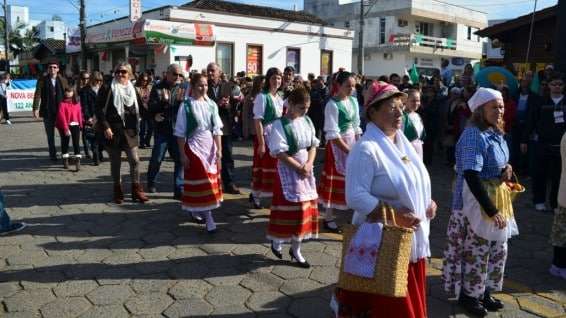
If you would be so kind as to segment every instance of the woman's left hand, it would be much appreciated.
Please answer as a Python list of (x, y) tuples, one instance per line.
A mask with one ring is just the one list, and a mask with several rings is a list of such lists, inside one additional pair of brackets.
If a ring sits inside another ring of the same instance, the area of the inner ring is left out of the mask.
[(501, 180), (504, 181), (511, 181), (513, 177), (513, 170), (511, 165), (509, 164), (507, 164), (503, 170), (502, 174), (501, 175)]
[(428, 207), (426, 211), (426, 215), (429, 220), (431, 220), (435, 218), (437, 209), (438, 207), (435, 201), (433, 200), (432, 199), (429, 207)]
[(220, 170), (222, 169), (222, 154), (221, 152), (217, 152), (216, 154), (216, 158), (219, 171)]

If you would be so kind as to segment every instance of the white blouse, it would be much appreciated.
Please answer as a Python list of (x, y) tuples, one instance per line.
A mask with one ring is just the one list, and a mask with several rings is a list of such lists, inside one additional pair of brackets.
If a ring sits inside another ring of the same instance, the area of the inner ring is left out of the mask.
[(417, 134), (417, 136), (421, 137), (424, 130), (424, 125), (422, 120), (420, 116), (417, 112), (412, 112), (408, 114), (409, 121), (410, 120), (411, 121), (416, 130)]
[[(223, 125), (218, 113), (218, 108), (215, 102), (209, 99), (198, 101), (191, 97), (190, 98), (192, 110), (199, 127), (194, 131), (211, 131), (211, 129), (214, 136), (222, 135), (222, 131)], [(180, 138), (185, 138), (187, 125), (186, 120), (186, 114), (184, 104), (181, 104), (178, 111), (176, 123), (174, 131), (174, 135)]]
[[(319, 147), (320, 141), (316, 138), (316, 134), (314, 128), (304, 116), (292, 120), (290, 124), (297, 144), (297, 150), (306, 149), (312, 147)], [(271, 155), (275, 158), (278, 154), (289, 151), (289, 146), (281, 120), (276, 120), (273, 124), (273, 129), (267, 140)]]
[[(324, 125), (325, 136), (326, 140), (332, 140), (341, 137), (339, 126), (339, 116), (338, 107), (336, 103), (332, 98), (327, 103), (324, 112), (325, 112)], [(362, 130), (360, 126), (360, 119), (359, 112), (356, 112), (354, 108), (349, 97), (346, 100), (342, 101), (349, 115), (353, 117), (352, 127), (355, 134), (360, 135), (362, 134)], [(351, 128), (347, 131), (350, 132)]]
[[(264, 117), (266, 106), (264, 95), (261, 93), (256, 96), (254, 102), (253, 111), (254, 119), (263, 119)], [(284, 104), (284, 100), (277, 93), (275, 97), (274, 95), (268, 94), (272, 99), (275, 109), (277, 117), (281, 117), (283, 113)]]

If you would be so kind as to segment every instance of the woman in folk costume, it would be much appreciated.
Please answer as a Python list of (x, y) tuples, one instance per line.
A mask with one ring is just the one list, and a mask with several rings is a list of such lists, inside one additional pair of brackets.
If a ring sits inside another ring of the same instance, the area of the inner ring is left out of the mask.
[(179, 149), (185, 149), (179, 153), (184, 167), (184, 186), (182, 200), (182, 206), (183, 210), (191, 212), (194, 218), (199, 219), (203, 217), (206, 221), (206, 228), (209, 233), (213, 233), (217, 230), (212, 214), (212, 210), (220, 207), (223, 197), (220, 180), (221, 138), (223, 125), (219, 116), (217, 104), (207, 97), (208, 84), (206, 76), (196, 72), (191, 79), (191, 96), (186, 99), (178, 111), (174, 134), (177, 138)]
[(485, 316), (490, 311), (495, 311), (503, 308), (503, 304), (491, 296), (492, 291), (501, 291), (507, 254), (507, 240), (518, 233), (510, 198), (494, 201), (489, 194), (493, 183), (497, 188), (513, 177), (512, 167), (508, 164), (509, 150), (503, 135), (503, 123), (504, 103), (501, 93), (493, 89), (479, 88), (467, 103), (473, 114), (469, 126), (463, 132), (456, 146), (456, 181), (452, 206), (452, 212), (447, 229), (448, 243), (444, 255), (443, 279), (445, 291), (456, 294), (462, 307), (471, 313), (480, 316)]
[(566, 280), (566, 134), (564, 134), (561, 140), (561, 145), (560, 147), (562, 163), (562, 169), (559, 190), (557, 199), (558, 207), (555, 212), (551, 235), (551, 243), (553, 246), (553, 258), (551, 267), (549, 271), (552, 275)]
[(354, 93), (356, 83), (354, 75), (348, 72), (342, 71), (337, 76), (335, 81), (338, 88), (337, 94), (329, 100), (325, 107), (324, 128), (327, 144), (325, 156), (325, 162), (319, 186), (319, 203), (325, 208), (324, 221), (324, 226), (326, 230), (339, 233), (340, 230), (335, 221), (333, 209), (347, 210), (344, 192), (345, 184), (345, 180), (346, 160), (351, 148), (362, 133), (360, 126), (359, 106), (356, 98), (351, 95)]
[(357, 317), (418, 318), (427, 316), (426, 285), (426, 258), (430, 256), (429, 235), (430, 221), (436, 214), (436, 204), (431, 198), (431, 185), (429, 175), (421, 159), (402, 131), (403, 99), (406, 95), (390, 84), (383, 82), (374, 82), (370, 88), (366, 114), (368, 121), (365, 133), (353, 148), (348, 157), (346, 175), (346, 198), (348, 206), (355, 211), (351, 224), (360, 225), (365, 222), (382, 222), (381, 210), (383, 203), (393, 207), (397, 224), (404, 227), (414, 229), (413, 240), (408, 275), (408, 287), (407, 296), (399, 298), (337, 289), (336, 296), (342, 314), (346, 317)]
[(313, 166), (319, 141), (316, 137), (314, 126), (306, 113), (310, 105), (310, 95), (304, 87), (296, 87), (290, 94), (288, 98), (289, 109), (286, 115), (273, 123), (272, 130), (268, 138), (268, 143), (271, 155), (278, 158), (274, 182), (272, 204), (267, 236), (271, 241), (272, 251), (277, 258), (282, 259), (282, 242), (291, 242), (290, 257), (297, 262), (298, 266), (306, 268), (310, 267), (309, 263), (305, 260), (300, 251), (301, 241), (318, 236), (318, 221), (317, 194), (315, 178), (313, 172)]
[(254, 102), (253, 110), (256, 135), (254, 142), (254, 153), (252, 169), (252, 192), (249, 199), (255, 209), (261, 208), (261, 203), (260, 198), (265, 197), (271, 197), (272, 195), (277, 159), (270, 156), (270, 150), (266, 141), (272, 129), (272, 123), (282, 116), (284, 102), (278, 92), (282, 82), (282, 72), (277, 68), (270, 68), (267, 72), (262, 93), (258, 94)]
[(420, 107), (420, 92), (415, 89), (410, 89), (406, 91), (407, 95), (403, 117), (403, 126), (402, 130), (409, 141), (413, 146), (422, 160), (423, 157), (423, 141), (425, 137), (425, 133), (423, 121), (417, 111)]

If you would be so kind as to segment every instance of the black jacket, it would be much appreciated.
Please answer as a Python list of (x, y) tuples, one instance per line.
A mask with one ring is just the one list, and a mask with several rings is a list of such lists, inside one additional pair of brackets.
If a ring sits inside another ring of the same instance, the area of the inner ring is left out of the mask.
[[(539, 143), (549, 145), (560, 145), (561, 139), (566, 131), (566, 105), (566, 96), (564, 96), (560, 102), (555, 105), (551, 97), (543, 98), (538, 107), (534, 106), (530, 108), (527, 123), (527, 128), (523, 137), (524, 142), (528, 141), (528, 137), (533, 133), (537, 134)], [(562, 112), (563, 121), (557, 123), (555, 119), (555, 112)]]
[(45, 118), (55, 120), (57, 115), (60, 102), (64, 99), (64, 92), (68, 85), (68, 81), (59, 75), (56, 78), (56, 83), (54, 88), (52, 82), (49, 76), (44, 76), (37, 81), (35, 95), (34, 94), (33, 110), (39, 109), (39, 116)]
[(78, 95), (79, 95), (82, 113), (85, 120), (92, 118), (95, 114), (96, 103), (97, 93), (95, 93), (89, 85), (87, 85), (79, 90)]
[[(218, 107), (219, 115), (223, 123), (223, 135), (230, 135), (232, 130), (234, 114), (234, 106), (235, 102), (231, 99), (232, 92), (232, 85), (229, 83), (220, 81), (217, 87), (216, 94), (212, 81), (208, 80), (208, 87), (207, 96), (216, 103)], [(220, 99), (224, 97), (230, 98), (230, 101), (227, 106), (221, 107), (219, 104)]]
[[(175, 103), (172, 105), (170, 101), (173, 89), (176, 87), (170, 84), (164, 79), (152, 87), (150, 94), (148, 105), (148, 110), (150, 117), (154, 118), (156, 114), (161, 114), (164, 118), (162, 122), (154, 121), (154, 131), (159, 134), (166, 135), (173, 135), (174, 126), (176, 121), (177, 111), (180, 103)], [(165, 91), (169, 97), (167, 100), (165, 97)]]

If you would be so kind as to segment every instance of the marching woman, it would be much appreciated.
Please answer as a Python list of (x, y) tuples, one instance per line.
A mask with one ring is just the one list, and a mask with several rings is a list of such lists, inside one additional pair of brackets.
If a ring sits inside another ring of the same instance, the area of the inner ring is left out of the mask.
[(338, 89), (337, 94), (327, 102), (324, 112), (324, 125), (325, 137), (327, 141), (324, 169), (321, 176), (319, 187), (319, 203), (325, 208), (324, 221), (324, 226), (326, 230), (338, 233), (341, 231), (335, 221), (333, 209), (347, 210), (344, 192), (345, 186), (345, 180), (346, 160), (351, 148), (362, 133), (360, 126), (359, 106), (356, 98), (351, 95), (354, 93), (356, 83), (354, 75), (348, 72), (342, 71), (336, 77), (335, 83)]
[(272, 251), (277, 258), (282, 259), (282, 242), (291, 242), (290, 256), (300, 267), (309, 268), (309, 263), (305, 260), (300, 251), (301, 241), (318, 236), (318, 214), (317, 201), (318, 197), (313, 169), (313, 165), (316, 154), (316, 149), (319, 144), (312, 121), (306, 114), (310, 105), (310, 95), (304, 87), (298, 86), (292, 91), (287, 99), (289, 107), (286, 115), (273, 123), (272, 130), (268, 138), (268, 143), (271, 155), (278, 158), (275, 175), (270, 220), (268, 228), (268, 237), (271, 241)]
[(260, 198), (265, 197), (272, 197), (273, 185), (277, 160), (269, 155), (270, 150), (267, 144), (267, 139), (272, 129), (272, 123), (282, 116), (284, 102), (278, 92), (281, 86), (282, 80), (282, 72), (277, 68), (270, 68), (267, 72), (262, 93), (258, 94), (254, 102), (253, 110), (254, 116), (254, 123), (256, 134), (254, 141), (254, 153), (252, 169), (252, 192), (249, 198), (250, 203), (257, 209), (261, 208), (261, 203)]
[(184, 168), (184, 186), (182, 198), (182, 206), (183, 210), (190, 212), (195, 219), (206, 219), (206, 228), (209, 233), (215, 233), (216, 225), (212, 215), (212, 210), (220, 207), (223, 197), (220, 179), (221, 141), (222, 130), (223, 126), (218, 113), (218, 108), (214, 101), (207, 98), (208, 84), (206, 76), (196, 72), (191, 78), (191, 96), (186, 99), (178, 111), (174, 134), (177, 138), (179, 149), (185, 149), (180, 152), (180, 158)]
[(426, 258), (430, 256), (430, 246), (429, 242), (430, 220), (435, 216), (437, 207), (431, 196), (431, 186), (429, 174), (421, 159), (402, 131), (403, 102), (401, 98), (407, 96), (398, 90), (396, 86), (382, 82), (375, 82), (370, 88), (366, 114), (368, 121), (365, 134), (353, 148), (348, 158), (346, 174), (346, 199), (349, 207), (355, 211), (351, 224), (360, 225), (366, 222), (382, 222), (382, 217), (380, 213), (382, 205), (386, 204), (394, 208), (396, 223), (400, 226), (414, 229), (408, 276), (407, 296), (399, 298), (337, 289), (336, 297), (344, 317), (401, 318), (416, 318), (427, 317), (426, 284)]
[(484, 316), (490, 311), (495, 311), (503, 308), (503, 303), (491, 296), (491, 292), (502, 290), (504, 272), (507, 255), (507, 240), (518, 233), (510, 197), (498, 196), (495, 202), (489, 195), (494, 189), (496, 194), (502, 183), (511, 179), (513, 174), (512, 167), (508, 164), (509, 150), (503, 135), (504, 123), (503, 124), (504, 103), (501, 93), (493, 89), (479, 88), (468, 102), (472, 115), (469, 126), (463, 132), (456, 146), (456, 181), (452, 206), (452, 211), (447, 230), (448, 244), (444, 253), (443, 280), (445, 290), (459, 297), (459, 304), (473, 315)]
[(409, 89), (407, 92), (407, 100), (406, 100), (403, 118), (403, 131), (408, 140), (409, 140), (415, 149), (418, 155), (423, 159), (423, 141), (426, 135), (423, 122), (417, 111), (420, 107), (420, 92), (415, 89)]

